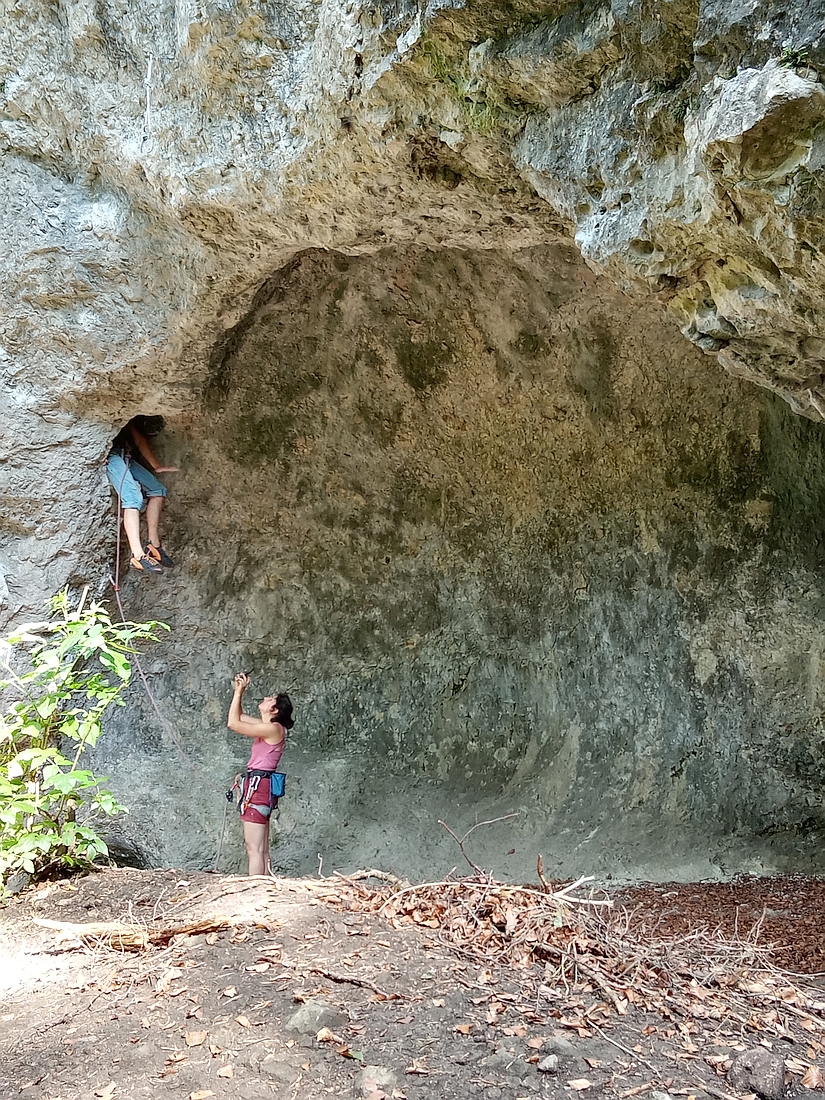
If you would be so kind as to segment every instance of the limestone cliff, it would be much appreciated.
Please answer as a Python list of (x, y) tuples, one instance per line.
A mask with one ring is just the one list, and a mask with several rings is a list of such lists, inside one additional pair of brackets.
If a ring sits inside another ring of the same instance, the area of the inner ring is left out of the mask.
[(121, 840), (144, 860), (209, 863), (222, 805), (200, 795), (205, 772), (219, 788), (242, 752), (221, 728), (229, 673), (252, 665), (261, 690), (286, 686), (296, 696), (298, 724), (279, 852), (282, 864), (306, 868), (320, 849), (339, 862), (377, 861), (421, 871), (439, 847), (437, 819), (521, 809), (515, 833), (484, 842), (501, 870), (524, 875), (540, 843), (563, 871), (584, 861), (666, 873), (645, 855), (666, 836), (686, 862), (697, 844), (738, 836), (744, 859), (793, 861), (821, 827), (821, 521), (825, 471), (820, 422), (825, 412), (822, 233), (825, 44), (818, 5), (719, 0), (393, 3), (159, 0), (2, 0), (0, 27), (1, 272), (0, 347), (2, 615), (19, 620), (64, 582), (105, 590), (114, 548), (114, 518), (101, 466), (116, 428), (137, 411), (165, 415), (164, 453), (179, 460), (167, 526), (179, 567), (152, 587), (127, 577), (128, 613), (166, 617), (173, 639), (150, 658), (154, 684), (199, 770), (181, 764), (141, 698), (113, 724), (100, 756), (133, 811)]

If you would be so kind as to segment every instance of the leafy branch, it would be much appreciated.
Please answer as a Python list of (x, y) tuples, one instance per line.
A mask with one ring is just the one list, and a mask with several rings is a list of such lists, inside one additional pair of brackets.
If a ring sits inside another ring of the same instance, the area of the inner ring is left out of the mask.
[(75, 608), (64, 590), (50, 601), (51, 619), (20, 627), (0, 642), (0, 670), (6, 674), (0, 685), (13, 698), (0, 720), (0, 884), (18, 869), (35, 875), (59, 866), (84, 867), (108, 851), (93, 825), (96, 818), (127, 812), (104, 786), (104, 780), (79, 766), (83, 752), (96, 744), (101, 734), (103, 716), (111, 705), (124, 705), (121, 696), (131, 677), (130, 657), (138, 640), (156, 640), (158, 629), (169, 629), (158, 622), (113, 624), (103, 605), (86, 601), (86, 591)]

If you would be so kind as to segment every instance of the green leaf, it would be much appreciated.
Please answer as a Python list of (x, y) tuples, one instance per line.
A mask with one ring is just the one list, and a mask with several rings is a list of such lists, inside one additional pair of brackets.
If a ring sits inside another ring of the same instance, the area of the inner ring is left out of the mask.
[(52, 716), (56, 708), (57, 702), (55, 698), (48, 696), (37, 703), (35, 708), (41, 719), (46, 719)]
[(59, 770), (57, 770), (47, 778), (44, 771), (44, 787), (48, 787), (63, 794), (67, 794), (79, 787), (80, 785), (76, 772), (71, 772), (65, 773)]
[(66, 717), (61, 723), (60, 728), (61, 735), (68, 737), (74, 740), (78, 739), (79, 729), (79, 724), (76, 716), (72, 714)]
[(118, 814), (126, 814), (129, 812), (127, 808), (118, 802), (110, 792), (104, 790), (95, 798), (94, 803), (95, 807), (108, 816), (114, 816)]

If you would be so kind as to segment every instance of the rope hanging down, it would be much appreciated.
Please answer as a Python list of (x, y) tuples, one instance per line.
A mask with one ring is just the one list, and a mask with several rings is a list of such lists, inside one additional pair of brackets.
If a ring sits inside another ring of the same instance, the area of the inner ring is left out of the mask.
[[(215, 791), (224, 796), (226, 792), (215, 783), (207, 773), (189, 757), (170, 723), (163, 713), (152, 691), (138, 654), (134, 652), (133, 661), (142, 682), (146, 694), (164, 730), (180, 755), (185, 765)], [(123, 473), (117, 492), (118, 501), (117, 518), (116, 553), (114, 576), (109, 575), (120, 614), (122, 624), (126, 622), (125, 613), (120, 594), (120, 571), (122, 512), (122, 489), (129, 466), (129, 456), (126, 454)], [(228, 806), (228, 798), (224, 805), (223, 818), (216, 856), (214, 869), (218, 871), (225, 829)]]

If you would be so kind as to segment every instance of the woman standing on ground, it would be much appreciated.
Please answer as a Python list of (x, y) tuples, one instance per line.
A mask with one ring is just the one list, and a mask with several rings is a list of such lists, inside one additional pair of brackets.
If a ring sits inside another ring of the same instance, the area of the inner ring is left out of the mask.
[(251, 681), (247, 673), (239, 673), (234, 678), (234, 694), (229, 710), (227, 725), (233, 731), (254, 740), (246, 772), (240, 778), (240, 815), (242, 822), (250, 876), (271, 874), (269, 847), (271, 814), (278, 804), (278, 798), (272, 792), (272, 775), (276, 771), (285, 746), (286, 731), (293, 727), (292, 704), (288, 694), (265, 697), (259, 705), (260, 719), (242, 713), (243, 692)]

